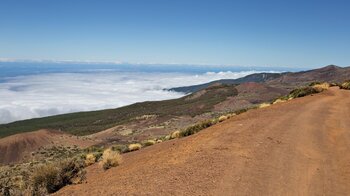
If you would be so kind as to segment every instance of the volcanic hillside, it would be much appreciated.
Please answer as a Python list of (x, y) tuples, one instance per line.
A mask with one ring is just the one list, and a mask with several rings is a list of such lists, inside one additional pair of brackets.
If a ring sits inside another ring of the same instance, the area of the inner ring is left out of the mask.
[(189, 93), (197, 91), (207, 87), (214, 83), (231, 84), (239, 84), (247, 82), (253, 82), (264, 83), (275, 86), (281, 88), (288, 89), (292, 89), (298, 86), (306, 85), (311, 82), (342, 82), (350, 78), (350, 67), (343, 68), (338, 66), (330, 65), (325, 67), (317, 69), (306, 71), (297, 72), (273, 73), (261, 73), (253, 74), (246, 76), (242, 78), (235, 79), (219, 80), (199, 85), (180, 87), (169, 89), (171, 90), (179, 92)]
[(350, 114), (350, 91), (340, 90), (335, 87), (322, 93), (277, 104), (266, 108), (249, 111), (206, 129), (192, 136), (168, 141), (123, 156), (124, 160), (120, 166), (104, 171), (96, 164), (88, 168), (87, 175), (87, 183), (64, 187), (56, 195), (112, 195), (116, 193), (123, 195), (137, 195), (141, 193), (148, 195), (248, 195), (309, 195), (347, 195), (350, 191), (350, 147), (350, 122), (347, 118)]

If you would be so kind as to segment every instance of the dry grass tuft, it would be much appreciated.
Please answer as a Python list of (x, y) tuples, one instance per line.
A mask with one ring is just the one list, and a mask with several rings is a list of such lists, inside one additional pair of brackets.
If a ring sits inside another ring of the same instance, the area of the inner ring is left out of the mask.
[(122, 158), (118, 151), (114, 151), (111, 149), (106, 149), (103, 153), (102, 157), (102, 161), (100, 163), (102, 166), (104, 170), (110, 169), (111, 167), (115, 167), (119, 165), (121, 163), (122, 159)]
[(142, 147), (142, 145), (138, 143), (134, 143), (136, 144), (130, 144), (128, 147), (129, 151), (133, 151), (140, 150)]
[(222, 122), (228, 119), (229, 117), (224, 115), (222, 117), (221, 115), (218, 119), (219, 122)]
[(164, 138), (165, 142), (166, 141), (171, 139), (171, 135), (166, 135)]
[(312, 86), (317, 92), (321, 92), (325, 90), (329, 89), (330, 85), (330, 84), (325, 82), (325, 83), (316, 84)]
[(85, 165), (88, 166), (94, 164), (96, 161), (96, 156), (92, 153), (90, 153), (86, 155), (85, 160)]
[(276, 104), (285, 102), (288, 100), (283, 99), (279, 99), (281, 98), (277, 99), (271, 104)]
[(164, 142), (160, 139), (159, 139), (155, 141), (157, 142), (155, 143), (160, 143)]
[(175, 132), (171, 133), (170, 138), (173, 139), (181, 137), (180, 136), (180, 131), (173, 131)]
[(151, 140), (147, 140), (143, 142), (143, 146), (150, 146), (156, 144), (156, 141), (154, 140), (149, 139)]
[(237, 115), (235, 114), (237, 113), (229, 113), (231, 114), (227, 114), (228, 118), (230, 118)]
[(259, 108), (265, 108), (271, 106), (271, 104), (269, 103), (263, 103), (259, 105)]
[(350, 81), (347, 81), (343, 82), (340, 86), (339, 84), (340, 89), (350, 90)]

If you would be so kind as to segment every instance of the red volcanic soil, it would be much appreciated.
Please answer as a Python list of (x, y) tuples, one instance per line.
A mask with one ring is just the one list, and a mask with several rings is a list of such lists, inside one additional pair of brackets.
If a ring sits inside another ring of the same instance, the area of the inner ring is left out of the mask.
[(5, 164), (14, 163), (22, 161), (24, 158), (29, 156), (31, 152), (37, 150), (41, 147), (47, 147), (56, 145), (71, 146), (76, 145), (80, 147), (86, 147), (94, 144), (93, 142), (88, 140), (83, 140), (75, 136), (74, 136), (59, 131), (42, 129), (37, 131), (18, 134), (7, 137), (0, 139), (0, 150), (1, 154), (0, 159), (0, 163)]
[(87, 169), (87, 183), (65, 187), (55, 195), (350, 195), (350, 120), (350, 91), (332, 88), (320, 94), (296, 99), (283, 103), (276, 104), (266, 108), (249, 111), (206, 129), (192, 136), (168, 141), (134, 152), (123, 155), (124, 160), (120, 166), (105, 171), (97, 164), (93, 165)]

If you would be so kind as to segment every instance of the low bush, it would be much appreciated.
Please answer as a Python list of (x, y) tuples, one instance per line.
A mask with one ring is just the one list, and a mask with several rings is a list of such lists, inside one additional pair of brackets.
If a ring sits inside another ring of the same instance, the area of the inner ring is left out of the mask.
[(245, 108), (235, 111), (235, 114), (238, 115), (242, 113), (246, 112), (250, 109), (248, 108)]
[(128, 147), (129, 151), (133, 151), (140, 150), (142, 147), (142, 145), (138, 143), (134, 143), (136, 144), (130, 144)]
[(180, 131), (175, 131), (171, 133), (170, 138), (171, 139), (179, 138), (180, 135)]
[(325, 90), (329, 89), (330, 85), (331, 84), (324, 82), (326, 83), (322, 83), (316, 84), (310, 87), (313, 87), (317, 92), (321, 92)]
[(52, 193), (57, 191), (61, 188), (69, 184), (75, 184), (80, 182), (84, 179), (85, 175), (85, 171), (83, 170), (84, 166), (84, 161), (80, 159), (69, 159), (53, 163), (48, 163), (37, 168), (34, 172), (32, 177), (33, 187), (33, 195), (42, 195), (48, 193)]
[(343, 82), (340, 86), (339, 85), (340, 89), (350, 90), (350, 81), (347, 81)]
[(341, 85), (337, 83), (332, 82), (334, 83), (330, 83), (330, 87), (339, 86)]
[(86, 155), (85, 158), (85, 165), (88, 166), (94, 164), (96, 162), (96, 158), (94, 154), (92, 153), (90, 153)]
[(259, 108), (265, 108), (270, 106), (272, 104), (267, 103), (263, 103), (259, 105)]
[(271, 103), (273, 104), (282, 103), (288, 101), (285, 99), (280, 98), (276, 99), (276, 100)]
[(120, 153), (125, 153), (129, 151), (129, 149), (127, 145), (119, 144), (118, 145), (114, 145), (110, 148), (114, 151), (118, 151)]
[(213, 125), (214, 124), (212, 120), (208, 120), (204, 121), (200, 123), (193, 125), (180, 132), (180, 137), (185, 137), (196, 133), (202, 130), (203, 129), (207, 128)]
[(120, 154), (118, 151), (114, 151), (111, 149), (106, 149), (103, 153), (102, 157), (102, 161), (100, 163), (102, 166), (104, 170), (110, 169), (111, 167), (115, 167), (119, 165), (121, 163), (122, 159), (121, 155)]
[(291, 98), (295, 98), (302, 97), (313, 94), (318, 93), (319, 93), (315, 88), (308, 86), (307, 87), (303, 87), (295, 89), (291, 91), (288, 97)]
[(154, 140), (147, 140), (141, 143), (143, 144), (141, 145), (146, 146), (150, 146), (155, 144), (157, 142)]
[(224, 115), (222, 117), (221, 115), (218, 119), (219, 122), (222, 122), (228, 119), (229, 117)]
[(322, 84), (322, 82), (314, 81), (316, 82), (312, 82), (308, 85), (311, 87), (317, 85)]
[(164, 138), (165, 142), (167, 140), (169, 140), (171, 139), (171, 135), (166, 135)]

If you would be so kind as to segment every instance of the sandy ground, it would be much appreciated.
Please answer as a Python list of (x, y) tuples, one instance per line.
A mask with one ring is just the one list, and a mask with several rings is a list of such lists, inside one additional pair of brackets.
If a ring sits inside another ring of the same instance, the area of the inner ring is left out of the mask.
[(168, 141), (136, 152), (125, 154), (123, 163), (118, 167), (104, 171), (96, 164), (88, 168), (87, 182), (83, 184), (68, 186), (59, 191), (56, 195), (350, 195), (350, 92), (333, 88), (326, 92), (316, 95), (298, 99), (245, 113), (218, 124), (190, 137)]

